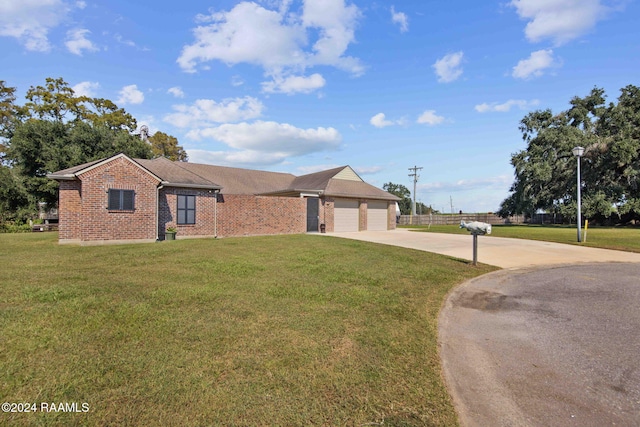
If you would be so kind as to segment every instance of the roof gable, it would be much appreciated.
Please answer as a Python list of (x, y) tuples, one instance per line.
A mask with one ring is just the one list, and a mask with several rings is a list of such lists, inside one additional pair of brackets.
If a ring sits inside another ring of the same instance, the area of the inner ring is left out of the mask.
[(344, 168), (334, 176), (333, 175), (333, 179), (337, 179), (353, 181), (364, 182), (360, 176), (349, 166), (345, 166)]
[(162, 179), (123, 153), (120, 153), (113, 156), (103, 159), (90, 162), (70, 168), (55, 172), (47, 175), (48, 178), (58, 180), (71, 180), (78, 179), (81, 175), (106, 164), (119, 159), (123, 159), (151, 176), (158, 181), (162, 181)]

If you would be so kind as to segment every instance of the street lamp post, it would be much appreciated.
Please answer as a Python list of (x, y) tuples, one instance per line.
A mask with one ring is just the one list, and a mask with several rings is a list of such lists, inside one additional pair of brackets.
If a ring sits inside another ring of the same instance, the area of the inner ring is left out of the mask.
[(572, 149), (573, 155), (577, 157), (577, 241), (581, 243), (581, 185), (580, 162), (581, 157), (584, 153), (584, 148), (579, 146)]

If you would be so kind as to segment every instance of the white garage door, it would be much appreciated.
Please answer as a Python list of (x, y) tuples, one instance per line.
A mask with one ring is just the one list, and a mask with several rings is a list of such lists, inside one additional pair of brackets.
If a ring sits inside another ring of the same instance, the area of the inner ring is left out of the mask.
[(376, 231), (386, 231), (388, 228), (388, 220), (387, 201), (368, 201), (367, 220), (367, 230)]
[(357, 200), (343, 200), (339, 199), (335, 201), (334, 208), (334, 232), (342, 232), (359, 231), (359, 204)]

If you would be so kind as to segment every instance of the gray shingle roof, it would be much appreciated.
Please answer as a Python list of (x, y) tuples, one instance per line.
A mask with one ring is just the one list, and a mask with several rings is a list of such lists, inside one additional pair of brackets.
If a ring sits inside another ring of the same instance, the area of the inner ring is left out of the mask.
[(269, 194), (293, 194), (306, 191), (311, 192), (315, 191), (321, 193), (326, 196), (350, 198), (363, 198), (394, 201), (401, 199), (387, 192), (365, 182), (360, 180), (339, 179), (335, 177), (347, 168), (352, 172), (348, 165), (297, 177), (292, 182), (290, 186), (275, 191)]
[(181, 163), (181, 167), (193, 172), (205, 178), (221, 185), (224, 193), (231, 194), (260, 194), (287, 188), (296, 177), (292, 174), (263, 171), (229, 167), (192, 163)]
[(162, 183), (167, 186), (192, 187), (219, 189), (223, 186), (183, 167), (185, 163), (171, 161), (165, 158), (157, 158), (152, 160), (140, 159), (135, 159), (136, 162), (163, 180)]
[(338, 179), (331, 179), (324, 191), (324, 195), (327, 196), (349, 198), (357, 197), (361, 198), (382, 200), (395, 201), (402, 200), (396, 196), (376, 187), (365, 182), (361, 182)]
[(75, 178), (75, 174), (96, 164), (104, 160), (105, 159), (101, 159), (82, 164), (69, 168), (58, 171), (47, 175), (50, 179), (71, 179)]

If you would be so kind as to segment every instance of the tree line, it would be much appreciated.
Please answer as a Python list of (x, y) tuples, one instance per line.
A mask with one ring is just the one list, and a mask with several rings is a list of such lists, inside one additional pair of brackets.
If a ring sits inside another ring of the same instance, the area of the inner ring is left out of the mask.
[(5, 81), (0, 80), (0, 224), (8, 222), (23, 223), (37, 216), (39, 202), (45, 202), (50, 208), (58, 205), (58, 183), (45, 177), (49, 173), (121, 153), (134, 158), (148, 159), (163, 156), (172, 160), (187, 161), (187, 155), (176, 138), (158, 131), (145, 141), (136, 135), (137, 123), (135, 118), (110, 100), (77, 95), (63, 78), (47, 78), (44, 86), (31, 86), (25, 96), (26, 102), (19, 105), (16, 101), (16, 88), (8, 86)]
[(581, 184), (583, 217), (601, 222), (624, 223), (640, 219), (640, 88), (629, 85), (621, 89), (617, 102), (606, 102), (605, 90), (595, 87), (588, 96), (571, 98), (569, 109), (555, 114), (549, 109), (531, 112), (522, 119), (519, 126), (526, 148), (512, 155), (511, 162), (514, 168), (515, 179), (510, 189), (510, 194), (502, 203), (498, 214), (503, 217), (518, 214), (532, 215), (539, 211), (561, 214), (566, 218), (575, 220), (577, 212), (577, 159), (572, 153), (573, 147), (582, 146), (585, 150), (581, 160)]

